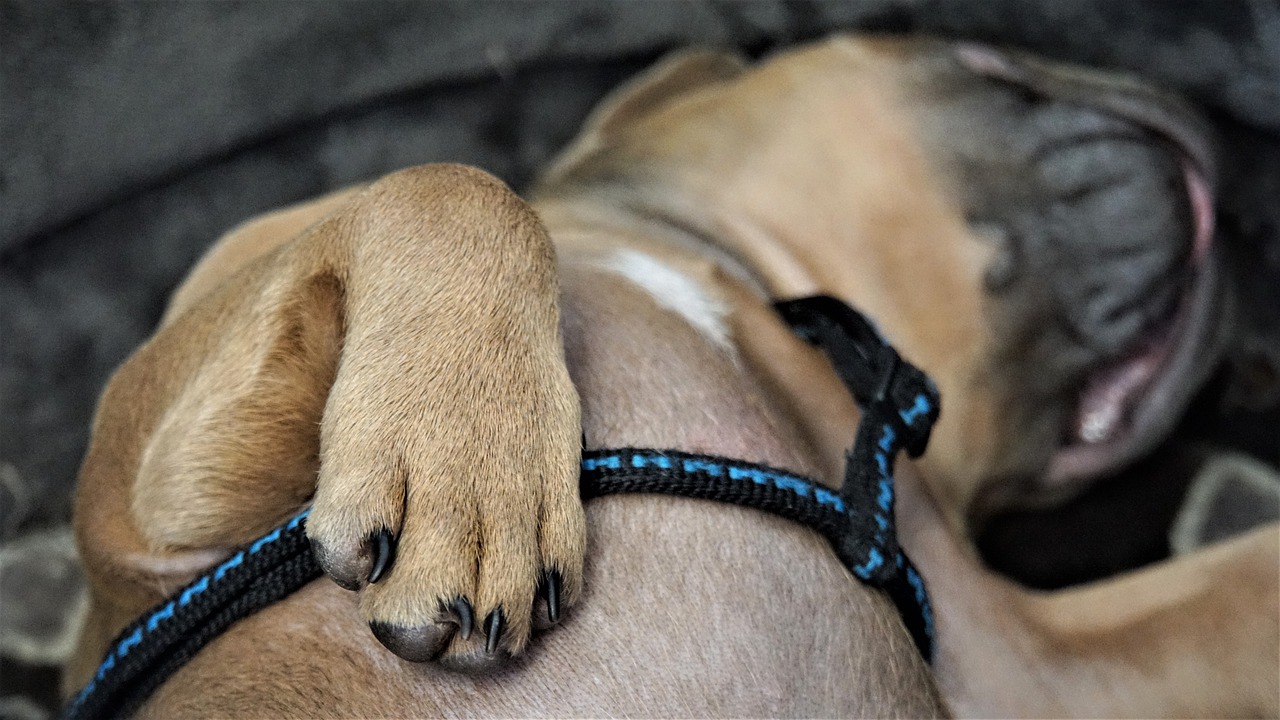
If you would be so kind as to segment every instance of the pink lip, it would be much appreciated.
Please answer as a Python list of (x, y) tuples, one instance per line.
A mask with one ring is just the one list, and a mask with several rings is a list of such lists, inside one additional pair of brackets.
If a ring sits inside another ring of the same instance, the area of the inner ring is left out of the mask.
[(1190, 160), (1184, 159), (1182, 164), (1184, 176), (1190, 199), (1194, 223), (1194, 229), (1192, 251), (1192, 264), (1196, 267), (1202, 267), (1212, 249), (1213, 232), (1216, 222), (1211, 192), (1203, 174), (1197, 170)]

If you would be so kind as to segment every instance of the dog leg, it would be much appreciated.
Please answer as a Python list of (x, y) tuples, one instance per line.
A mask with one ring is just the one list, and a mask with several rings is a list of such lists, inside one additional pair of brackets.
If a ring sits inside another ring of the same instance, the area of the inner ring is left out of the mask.
[[(580, 588), (585, 525), (577, 491), (580, 428), (578, 398), (565, 370), (552, 245), (533, 211), (499, 182), (478, 171), (456, 166), (426, 166), (393, 174), (337, 205), (335, 213), (268, 253), (245, 246), (215, 251), (188, 293), (177, 298), (163, 328), (121, 368), (104, 395), (78, 498), (80, 537), (91, 567), (117, 568), (158, 551), (226, 547), (246, 542), (315, 497), (308, 528), (322, 566), (341, 586), (360, 591), (360, 610), (382, 641), (405, 658), (422, 661), (448, 651), (452, 661), (482, 663), (522, 649), (530, 633), (538, 585), (555, 582), (560, 606), (572, 605)], [(97, 505), (113, 492), (132, 499), (127, 510), (137, 529)], [(103, 584), (118, 581), (98, 571)]]
[(947, 528), (912, 472), (900, 472), (898, 512), (903, 541), (928, 582), (937, 620), (939, 651), (935, 667), (945, 697), (958, 715), (986, 717), (1043, 716), (1074, 717), (1275, 717), (1280, 711), (1280, 688), (1275, 668), (1280, 666), (1280, 525), (1262, 528), (1223, 543), (1119, 577), (1071, 589), (1052, 592), (1032, 592), (984, 569), (969, 547)]

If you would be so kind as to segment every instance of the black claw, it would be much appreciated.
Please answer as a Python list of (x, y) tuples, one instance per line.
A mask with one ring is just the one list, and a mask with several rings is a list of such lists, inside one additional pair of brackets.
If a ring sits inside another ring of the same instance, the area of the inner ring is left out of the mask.
[(553, 624), (558, 623), (560, 616), (560, 597), (562, 586), (562, 577), (559, 571), (555, 569), (550, 569), (545, 575), (544, 581), (548, 615), (549, 621)]
[(487, 630), (486, 653), (493, 654), (497, 649), (504, 628), (505, 616), (500, 606), (492, 611), (486, 618), (485, 623)]
[(460, 597), (453, 602), (452, 608), (457, 615), (459, 620), (460, 636), (462, 640), (467, 640), (471, 636), (473, 627), (473, 610), (471, 605), (466, 598)]
[(389, 568), (394, 558), (394, 546), (390, 531), (383, 527), (372, 539), (374, 546), (374, 555), (373, 564), (368, 576), (368, 582), (372, 584), (378, 582)]

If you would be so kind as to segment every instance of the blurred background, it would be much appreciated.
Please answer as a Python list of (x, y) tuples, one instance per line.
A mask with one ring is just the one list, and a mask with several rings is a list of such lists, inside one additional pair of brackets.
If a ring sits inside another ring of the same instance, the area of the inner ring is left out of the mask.
[(56, 707), (57, 666), (70, 650), (72, 621), (83, 602), (68, 526), (71, 495), (97, 394), (111, 370), (150, 332), (171, 289), (202, 251), (225, 230), (254, 214), (409, 165), (444, 160), (478, 164), (519, 189), (572, 134), (599, 96), (670, 49), (691, 44), (735, 46), (755, 55), (836, 31), (917, 32), (1023, 47), (1059, 59), (1135, 73), (1191, 97), (1218, 127), (1224, 172), (1219, 224), (1233, 277), (1241, 290), (1243, 327), (1223, 368), (1168, 445), (1133, 471), (1063, 509), (999, 517), (982, 538), (991, 563), (1028, 584), (1054, 588), (1156, 560), (1170, 553), (1169, 531), (1194, 485), (1224, 532), (1274, 515), (1276, 468), (1280, 463), (1280, 43), (1280, 6), (1268, 0), (849, 0), (837, 2), (333, 2), (48, 3), (44, 0), (0, 0), (0, 717), (42, 718)]

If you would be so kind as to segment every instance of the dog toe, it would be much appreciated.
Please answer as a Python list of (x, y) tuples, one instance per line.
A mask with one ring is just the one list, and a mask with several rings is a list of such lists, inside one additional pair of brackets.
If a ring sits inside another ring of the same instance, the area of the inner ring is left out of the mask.
[(317, 538), (311, 538), (313, 553), (322, 570), (342, 588), (353, 591), (358, 590), (367, 583), (376, 583), (386, 574), (394, 560), (396, 552), (396, 540), (388, 529), (384, 528), (372, 534), (353, 549), (341, 553)]
[(493, 653), (488, 652), (482, 645), (464, 644), (458, 650), (451, 646), (447, 652), (440, 659), (440, 665), (446, 669), (469, 674), (482, 674), (494, 672), (508, 666), (514, 657), (505, 650), (501, 648), (496, 649)]
[(440, 658), (452, 641), (465, 645), (474, 635), (474, 611), (469, 600), (460, 596), (449, 603), (440, 602), (435, 618), (423, 624), (406, 624), (376, 620), (369, 621), (369, 626), (374, 636), (388, 649), (403, 659), (414, 662), (426, 662)]
[(540, 575), (537, 589), (538, 601), (534, 611), (535, 627), (541, 629), (558, 623), (565, 613), (576, 604), (581, 593), (586, 541), (585, 515), (576, 488), (577, 478), (576, 472), (571, 480), (572, 488), (548, 497), (543, 509), (541, 521), (538, 525), (538, 538), (543, 570)]
[(356, 590), (384, 579), (391, 571), (397, 556), (403, 522), (406, 473), (401, 460), (383, 454), (346, 452), (346, 468), (335, 462), (321, 469), (312, 511), (307, 524), (307, 531), (316, 559), (322, 570), (340, 586), (350, 590)]
[(413, 662), (425, 662), (438, 658), (457, 630), (455, 626), (443, 623), (415, 626), (404, 626), (376, 621), (372, 621), (368, 624), (374, 636), (389, 650), (404, 659)]

